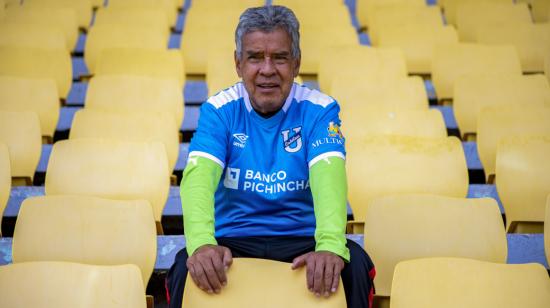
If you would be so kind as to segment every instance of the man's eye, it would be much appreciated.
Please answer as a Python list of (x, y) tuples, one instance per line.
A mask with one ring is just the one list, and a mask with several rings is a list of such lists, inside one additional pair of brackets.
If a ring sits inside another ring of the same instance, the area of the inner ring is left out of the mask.
[(273, 58), (276, 63), (282, 64), (286, 63), (288, 61), (288, 57), (286, 56), (277, 56)]

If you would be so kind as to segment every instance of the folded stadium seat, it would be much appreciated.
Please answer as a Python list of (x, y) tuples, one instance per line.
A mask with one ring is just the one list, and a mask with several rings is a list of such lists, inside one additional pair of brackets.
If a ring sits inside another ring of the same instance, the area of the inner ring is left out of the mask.
[(550, 193), (547, 198), (545, 215), (544, 234), (544, 240), (545, 252), (548, 264), (550, 264)]
[(106, 76), (98, 76), (91, 79), (88, 88), (85, 103), (86, 108), (97, 110), (124, 112), (134, 111), (167, 113), (173, 116), (177, 127), (180, 127), (184, 116), (184, 104), (183, 95), (180, 85), (177, 80), (169, 79), (160, 79), (142, 76), (124, 75), (110, 75)]
[(12, 184), (17, 185), (32, 185), (33, 177), (41, 155), (41, 142), (40, 122), (36, 112), (18, 112), (0, 111), (0, 143), (4, 143), (8, 146), (10, 157)]
[(405, 59), (402, 50), (395, 48), (375, 48), (364, 46), (336, 46), (336, 45), (324, 50), (321, 55), (318, 67), (318, 80), (321, 90), (332, 95), (332, 85), (335, 80), (349, 76), (355, 80), (392, 80), (407, 77), (407, 71)]
[(153, 28), (143, 25), (103, 24), (105, 25), (95, 25), (91, 27), (88, 33), (85, 48), (84, 59), (89, 70), (93, 74), (95, 70), (99, 56), (104, 49), (115, 48), (138, 48), (154, 50), (167, 50), (167, 46), (166, 33), (165, 29)]
[(386, 48), (400, 48), (403, 52), (407, 65), (407, 71), (412, 74), (416, 74), (431, 75), (431, 66), (434, 46), (438, 44), (447, 44), (458, 43), (458, 37), (456, 31), (453, 26), (434, 27), (420, 24), (411, 24), (409, 25), (396, 25), (398, 26), (389, 25), (379, 30), (378, 46)]
[(160, 222), (163, 209), (167, 199), (170, 185), (168, 166), (164, 145), (159, 142), (149, 143), (127, 142), (105, 139), (74, 139), (55, 142), (52, 150), (45, 179), (45, 192), (47, 196), (64, 195), (82, 195), (124, 200), (144, 199), (150, 202), (152, 206), (158, 232), (162, 233)]
[(60, 50), (66, 50), (69, 54), (72, 50), (67, 47), (64, 34), (60, 31), (58, 27), (32, 24), (22, 24), (9, 22), (0, 23), (0, 46), (8, 46), (24, 48), (38, 48)]
[(199, 289), (188, 275), (183, 298), (183, 307), (190, 308), (208, 307), (213, 308), (248, 307), (279, 308), (279, 307), (296, 308), (334, 308), (347, 306), (342, 283), (340, 282), (336, 293), (327, 298), (317, 298), (313, 293), (308, 291), (305, 284), (305, 267), (293, 271), (288, 263), (262, 259), (244, 258), (234, 258), (232, 264), (227, 273), (228, 283), (219, 295), (213, 296)]
[(468, 307), (500, 307), (504, 308), (521, 307), (543, 308), (550, 306), (550, 283), (546, 269), (539, 264), (501, 264), (461, 258), (428, 258), (423, 259), (404, 261), (396, 266), (391, 296), (391, 308), (428, 308), (445, 307), (449, 308)]
[(550, 54), (550, 23), (542, 24), (535, 24), (526, 23), (522, 24), (511, 24), (482, 26), (477, 29), (476, 41), (483, 44), (513, 44), (517, 50), (521, 62), (523, 73), (544, 72), (544, 59), (546, 55)]
[(37, 79), (21, 78), (6, 76), (0, 76), (0, 110), (13, 111), (33, 111), (39, 116), (41, 134), (45, 139), (51, 143), (58, 122), (60, 111), (59, 97), (57, 91), (55, 81), (51, 79)]
[(380, 8), (387, 7), (392, 6), (390, 7), (396, 8), (409, 6), (424, 7), (426, 6), (426, 0), (356, 0), (356, 13), (360, 28), (368, 28), (373, 14)]
[(435, 28), (442, 27), (444, 26), (443, 19), (440, 9), (436, 6), (396, 6), (398, 7), (389, 6), (387, 7), (382, 7), (373, 12), (372, 16), (370, 19), (369, 32), (369, 36), (373, 45), (379, 45), (380, 31), (385, 28), (390, 27), (413, 25), (418, 25)]
[(5, 46), (0, 46), (0, 76), (9, 76), (26, 78), (55, 79), (59, 97), (63, 99), (67, 97), (72, 84), (72, 66), (70, 54), (65, 50), (51, 50), (39, 48), (7, 47)]
[(482, 108), (478, 116), (478, 122), (477, 147), (480, 159), (484, 168), (485, 173), (488, 178), (495, 173), (495, 164), (498, 144), (504, 137), (538, 135), (546, 135), (550, 136), (550, 105), (542, 106), (504, 106), (496, 105)]
[(452, 25), (457, 26), (457, 14), (459, 6), (471, 4), (489, 3), (490, 4), (494, 3), (497, 4), (509, 4), (513, 2), (509, 0), (445, 0), (441, 0), (437, 2), (443, 9), (443, 10), (447, 23)]
[[(346, 165), (348, 181), (348, 197), (356, 222), (355, 227), (359, 225), (365, 217), (365, 211), (374, 198), (395, 194), (416, 193), (425, 193), (464, 198), (467, 194), (468, 188), (468, 173), (464, 154), (461, 143), (457, 137), (439, 138), (427, 138), (403, 136), (365, 136), (359, 141), (347, 143)], [(362, 226), (357, 231), (361, 230)]]
[(98, 60), (96, 69), (95, 76), (112, 75), (130, 75), (145, 76), (160, 79), (170, 79), (177, 80), (183, 89), (185, 82), (185, 73), (181, 55), (179, 51), (175, 50), (154, 50), (139, 48), (140, 49), (122, 48), (110, 48), (102, 51)]
[(10, 6), (6, 11), (5, 22), (21, 24), (34, 24), (39, 26), (52, 27), (52, 26), (57, 27), (64, 33), (67, 47), (72, 50), (76, 45), (78, 34), (78, 26), (76, 12), (72, 9), (50, 8), (14, 6)]
[(4, 307), (84, 307), (88, 308), (95, 307), (115, 308), (120, 307), (146, 307), (144, 292), (139, 270), (135, 265), (128, 264), (115, 266), (105, 266), (89, 265), (67, 262), (26, 262), (28, 263), (11, 264), (0, 267), (0, 304)]
[(402, 261), (420, 258), (437, 257), (461, 257), (500, 263), (506, 263), (507, 257), (507, 242), (506, 233), (502, 224), (502, 218), (497, 202), (490, 198), (478, 198), (474, 199), (456, 198), (427, 194), (404, 194), (373, 199), (366, 210), (365, 215), (364, 244), (376, 266), (377, 274), (374, 282), (376, 286), (376, 296), (380, 302), (387, 301), (392, 289), (392, 280), (395, 266)]
[(13, 250), (13, 263), (40, 261), (59, 261), (81, 263), (93, 265), (112, 265), (133, 264), (139, 267), (145, 289), (154, 268), (157, 250), (155, 222), (151, 205), (147, 200), (115, 200), (86, 196), (49, 196), (31, 197), (24, 200), (21, 206), (14, 231)]
[[(6, 207), (10, 196), (11, 188), (11, 173), (9, 152), (8, 147), (4, 143), (0, 143), (0, 213), (0, 217), (3, 217), (4, 210)], [(1, 235), (1, 231), (2, 219), (0, 219), (0, 237)]]
[(534, 21), (537, 22), (545, 22), (550, 21), (550, 2), (546, 0), (531, 0), (531, 9)]
[(178, 8), (180, 4), (181, 0), (108, 0), (108, 9), (114, 8), (119, 9), (134, 9), (153, 10), (160, 9), (164, 11), (169, 26), (172, 26), (176, 24), (178, 13)]
[(459, 5), (457, 12), (457, 20), (456, 20), (459, 37), (462, 42), (475, 42), (477, 30), (485, 26), (513, 25), (532, 24), (532, 19), (527, 4), (523, 3), (514, 4), (510, 1), (508, 4), (496, 3), (471, 3)]
[(452, 99), (454, 85), (457, 78), (464, 75), (470, 75), (483, 73), (506, 74), (522, 75), (520, 61), (516, 49), (510, 45), (486, 45), (476, 44), (460, 43), (458, 44), (444, 44), (435, 46), (432, 64), (432, 79), (438, 99)]
[(338, 102), (341, 108), (342, 114), (350, 112), (363, 106), (367, 108), (371, 107), (382, 108), (399, 111), (408, 110), (428, 110), (429, 104), (427, 95), (422, 78), (418, 76), (410, 77), (404, 77), (384, 80), (375, 78), (365, 79), (349, 74), (342, 75), (338, 74), (332, 84), (330, 93)]
[(550, 155), (550, 136), (542, 137), (509, 137), (501, 140), (498, 146), (496, 164), (496, 185), (498, 193), (506, 212), (507, 228), (508, 232), (527, 233), (543, 233), (542, 222), (544, 222), (545, 206), (550, 189), (550, 163), (548, 159)]
[(92, 18), (92, 11), (93, 7), (91, 1), (92, 0), (24, 0), (23, 3), (23, 7), (57, 9), (70, 9), (74, 10), (76, 14), (78, 27), (84, 29), (88, 29), (90, 22)]
[(85, 108), (76, 112), (72, 124), (69, 137), (70, 139), (91, 138), (104, 138), (122, 141), (141, 142), (159, 142), (163, 143), (165, 149), (168, 162), (168, 168), (169, 174), (174, 169), (179, 153), (179, 126), (176, 125), (172, 115), (166, 112), (164, 113), (140, 112), (135, 111), (129, 112), (109, 112)]
[(160, 8), (124, 8), (108, 6), (104, 8), (98, 9), (95, 15), (94, 22), (94, 27), (98, 25), (104, 26), (107, 25), (118, 25), (118, 24), (132, 27), (137, 26), (141, 26), (157, 30), (165, 33), (163, 38), (167, 43), (170, 35), (170, 26), (164, 10)]
[(545, 77), (541, 75), (492, 74), (490, 73), (476, 74), (461, 76), (456, 79), (454, 90), (453, 110), (461, 134), (464, 140), (477, 132), (477, 121), (480, 110), (487, 106), (503, 106), (507, 105), (524, 106), (550, 106), (550, 86), (547, 82)]

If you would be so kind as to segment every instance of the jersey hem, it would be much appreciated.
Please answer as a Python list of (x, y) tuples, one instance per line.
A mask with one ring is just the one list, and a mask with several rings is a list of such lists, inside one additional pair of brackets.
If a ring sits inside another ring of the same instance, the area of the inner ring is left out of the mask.
[(209, 159), (213, 161), (222, 167), (222, 170), (225, 166), (225, 164), (215, 156), (205, 152), (199, 151), (193, 151), (189, 153), (189, 157), (197, 156), (202, 157)]

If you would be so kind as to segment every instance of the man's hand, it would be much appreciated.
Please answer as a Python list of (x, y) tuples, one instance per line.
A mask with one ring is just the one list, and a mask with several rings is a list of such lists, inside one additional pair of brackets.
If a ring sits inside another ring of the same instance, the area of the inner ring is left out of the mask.
[(188, 258), (186, 263), (189, 272), (195, 284), (202, 290), (209, 293), (218, 293), (221, 291), (221, 287), (226, 285), (227, 283), (226, 271), (232, 263), (232, 255), (230, 251), (227, 247), (212, 245), (204, 245), (199, 248)]
[(306, 265), (307, 286), (310, 291), (315, 293), (318, 297), (322, 295), (327, 297), (332, 293), (336, 292), (339, 282), (341, 270), (344, 268), (344, 261), (337, 255), (331, 252), (309, 252), (294, 259), (292, 265), (292, 270)]

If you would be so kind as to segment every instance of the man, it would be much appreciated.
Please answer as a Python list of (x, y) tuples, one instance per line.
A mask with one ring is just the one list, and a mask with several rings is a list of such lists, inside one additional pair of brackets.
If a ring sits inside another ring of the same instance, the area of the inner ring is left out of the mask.
[(205, 292), (220, 293), (228, 282), (225, 272), (232, 262), (232, 257), (253, 257), (292, 262), (290, 269), (306, 266), (306, 287), (317, 296), (328, 296), (336, 291), (341, 276), (348, 307), (369, 307), (372, 302), (374, 267), (366, 252), (357, 244), (345, 239), (347, 184), (346, 180), (344, 139), (340, 131), (339, 106), (332, 98), (319, 92), (293, 83), (300, 67), (299, 24), (291, 10), (280, 5), (247, 9), (241, 16), (236, 32), (235, 64), (237, 72), (242, 81), (210, 98), (203, 104), (198, 128), (191, 143), (188, 162), (181, 184), (181, 191), (187, 247), (179, 252), (167, 278), (170, 307), (180, 307), (188, 270), (194, 283)]

